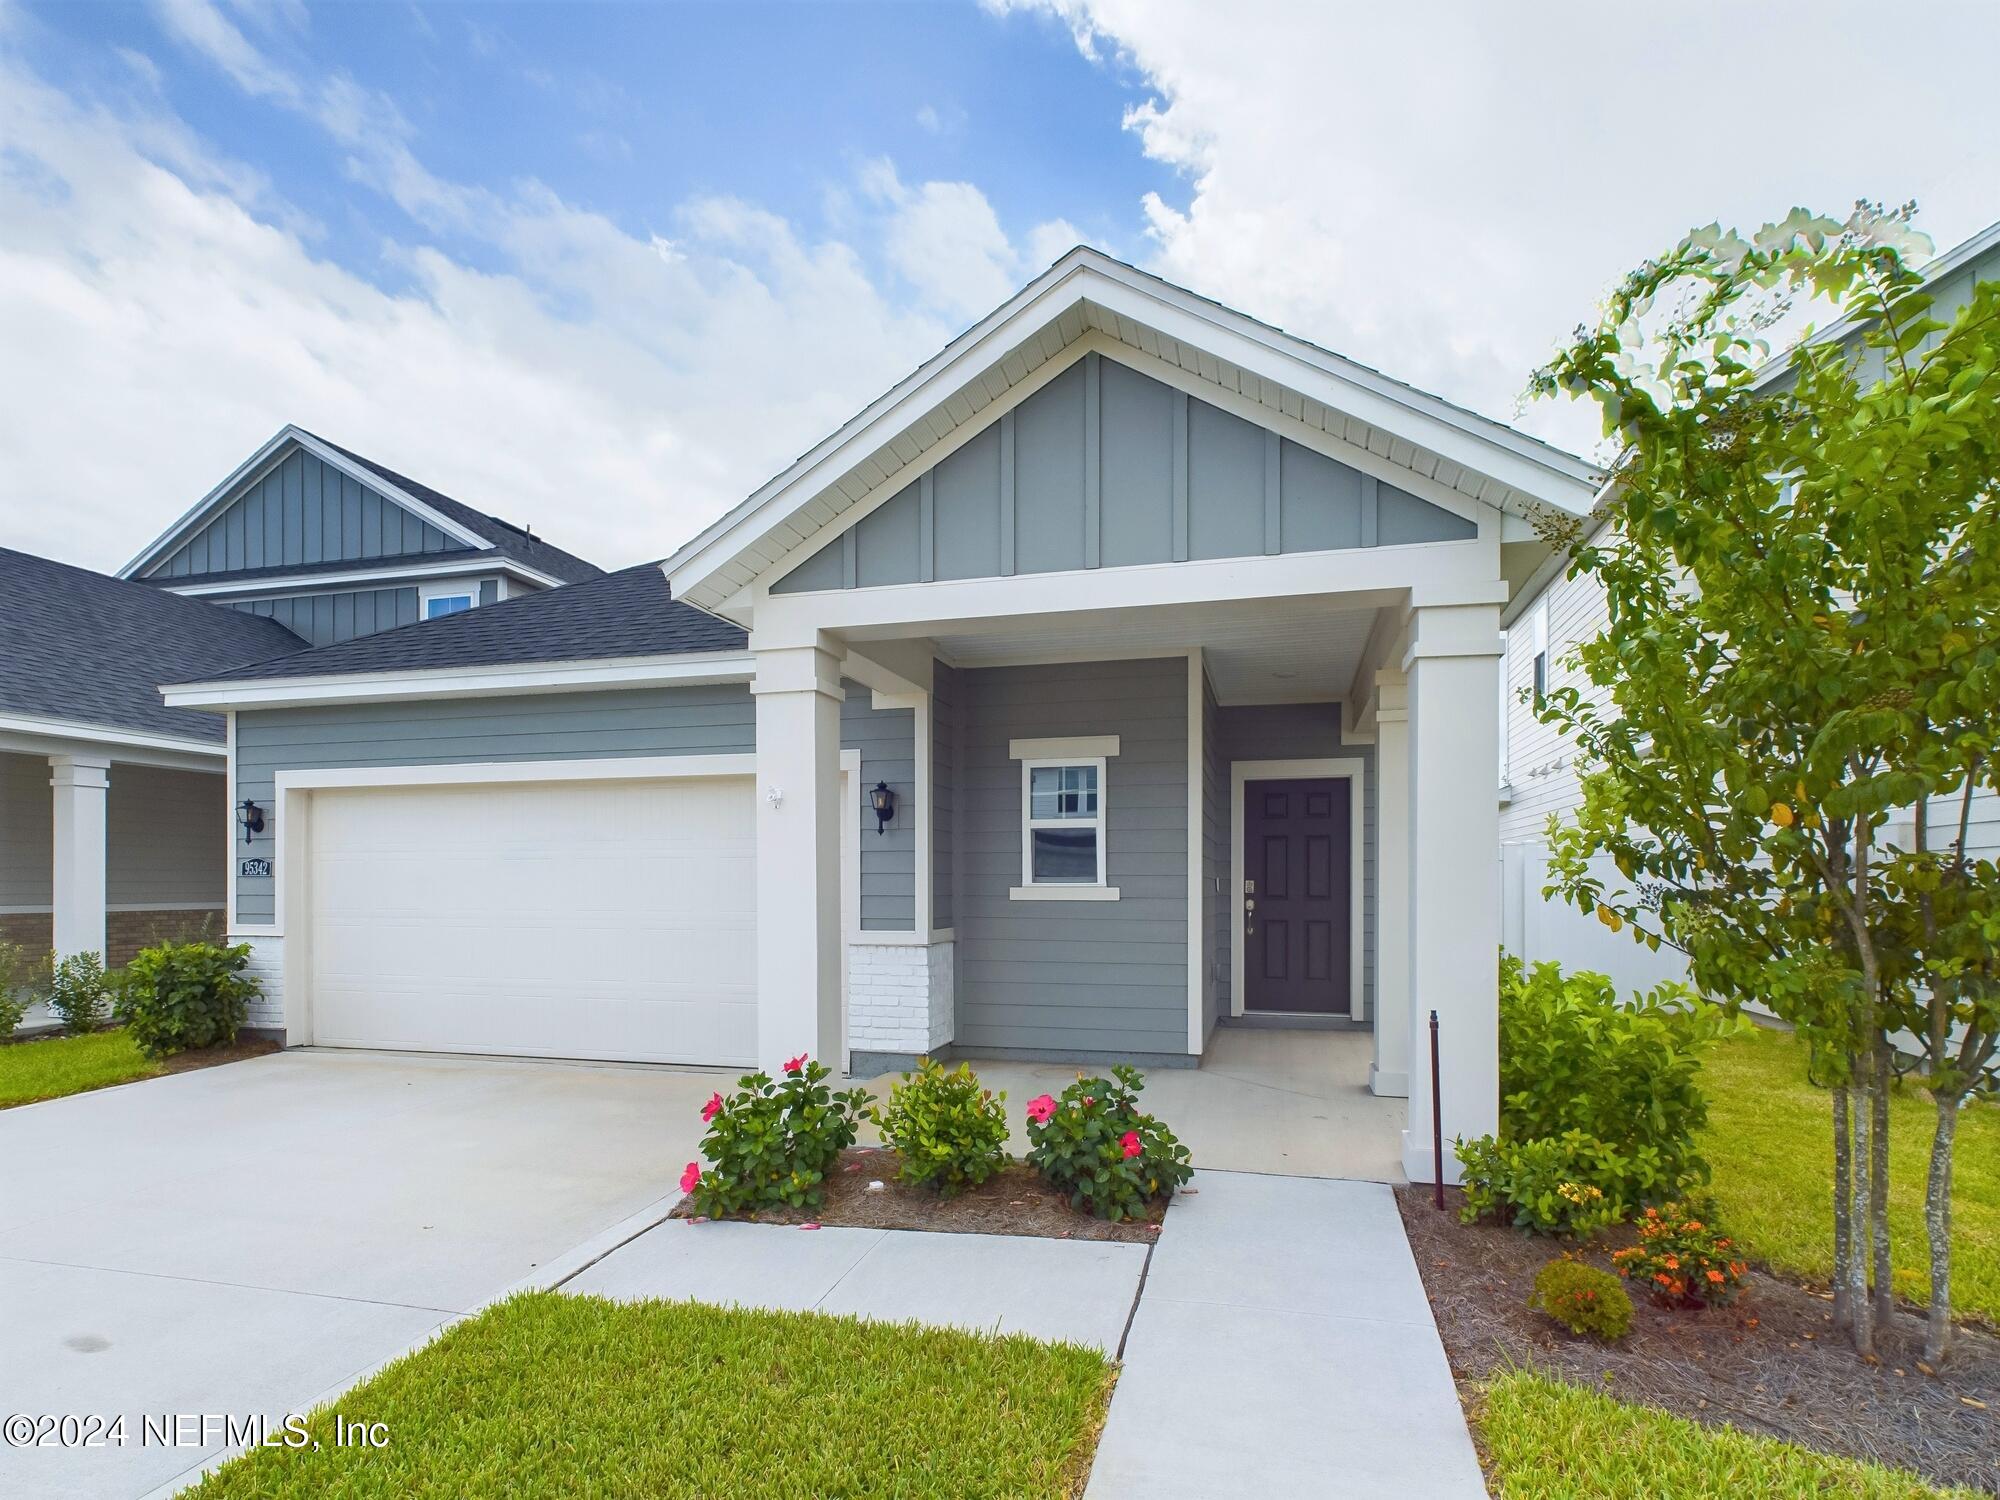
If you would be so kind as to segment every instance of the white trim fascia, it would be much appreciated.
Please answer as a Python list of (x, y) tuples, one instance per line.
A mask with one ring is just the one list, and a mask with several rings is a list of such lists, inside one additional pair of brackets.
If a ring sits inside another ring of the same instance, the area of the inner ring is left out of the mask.
[(1365, 1010), (1363, 950), (1365, 946), (1364, 870), (1365, 765), (1358, 757), (1238, 760), (1231, 765), (1231, 876), (1228, 894), (1231, 904), (1231, 1016), (1245, 1015), (1244, 994), (1245, 948), (1243, 889), (1245, 875), (1243, 849), (1245, 788), (1247, 781), (1314, 778), (1348, 778), (1350, 789), (1350, 1020), (1361, 1021)]
[(1100, 885), (1050, 885), (1018, 886), (1010, 888), (1009, 900), (1019, 902), (1054, 901), (1059, 902), (1092, 902), (1115, 901), (1120, 899), (1119, 887)]
[(1082, 648), (1024, 652), (1016, 654), (962, 658), (951, 655), (941, 648), (937, 650), (938, 659), (956, 669), (967, 670), (1059, 664), (1082, 662), (1100, 663), (1183, 658), (1186, 654), (1186, 647), (1151, 648)]
[(1084, 736), (1009, 739), (1009, 758), (1014, 760), (1037, 759), (1089, 760), (1115, 757), (1120, 754), (1120, 737), (1116, 735)]
[(753, 680), (755, 658), (746, 652), (680, 654), (382, 672), (170, 684), (160, 690), (169, 706), (214, 710), (359, 702), (379, 702), (651, 686), (693, 685)]
[(36, 715), (0, 714), (0, 737), (17, 735), (27, 738), (86, 742), (101, 747), (147, 750), (199, 757), (205, 761), (226, 760), (227, 744)]
[(422, 555), (427, 560), (403, 567), (337, 568), (323, 572), (290, 574), (204, 583), (199, 575), (190, 575), (188, 583), (148, 580), (164, 590), (186, 597), (238, 597), (277, 596), (375, 585), (392, 586), (420, 586), (431, 579), (505, 575), (550, 588), (563, 586), (559, 578), (492, 552), (491, 548), (470, 554), (440, 553)]
[(287, 424), (115, 575), (128, 580), (187, 535), (213, 511), (232, 498), (234, 490), (261, 476), (284, 445), (290, 442), (438, 528), (443, 533), (473, 547), (492, 547), (494, 542), (440, 512), (293, 425)]
[(225, 856), (223, 863), (225, 878), (224, 924), (226, 933), (237, 929), (237, 858), (235, 843), (237, 797), (237, 720), (235, 710), (225, 712), (225, 816), (224, 820)]
[(679, 550), (665, 565), (678, 598), (706, 597), (708, 580), (851, 469), (853, 459), (872, 454), (1028, 338), (1086, 303), (1157, 329), (1390, 433), (1402, 435), (1455, 463), (1566, 510), (1576, 508), (1551, 499), (1545, 491), (1596, 483), (1598, 472), (1583, 460), (1313, 346), (1087, 248), (1079, 246)]
[(1187, 652), (1187, 756), (1188, 934), (1188, 1052), (1199, 1056), (1205, 1043), (1203, 1027), (1206, 980), (1205, 948), (1208, 933), (1204, 913), (1205, 799), (1206, 681), (1204, 653), (1199, 647)]
[[(282, 769), (274, 774), (277, 795), (300, 791), (540, 783), (615, 780), (685, 779), (756, 776), (756, 757), (754, 751), (704, 755), (623, 757), (362, 767)], [(285, 820), (280, 818), (279, 833), (282, 838)]]

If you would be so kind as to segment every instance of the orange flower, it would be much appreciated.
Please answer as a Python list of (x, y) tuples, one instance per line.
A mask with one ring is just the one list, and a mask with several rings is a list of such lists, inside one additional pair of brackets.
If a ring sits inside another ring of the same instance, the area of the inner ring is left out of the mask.
[(1671, 1270), (1676, 1270), (1680, 1269), (1680, 1262), (1677, 1256), (1669, 1255), (1664, 1258), (1663, 1264)]
[(1672, 1278), (1663, 1272), (1655, 1274), (1654, 1280), (1660, 1285), (1664, 1287), (1672, 1287)]
[(1723, 1273), (1714, 1269), (1710, 1269), (1706, 1274), (1709, 1281), (1714, 1284), (1721, 1285), (1725, 1280)]

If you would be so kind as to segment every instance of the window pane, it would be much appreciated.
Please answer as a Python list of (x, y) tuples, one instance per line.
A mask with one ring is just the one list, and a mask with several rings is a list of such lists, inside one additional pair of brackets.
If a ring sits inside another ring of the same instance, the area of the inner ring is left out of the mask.
[(1031, 880), (1035, 883), (1095, 883), (1097, 879), (1097, 831), (1092, 828), (1039, 828), (1031, 830)]
[(425, 618), (430, 619), (466, 611), (474, 606), (470, 595), (435, 596), (426, 601)]
[(1071, 766), (1067, 767), (1038, 767), (1030, 769), (1030, 816), (1036, 820), (1060, 818), (1093, 818), (1098, 814), (1097, 769), (1093, 766)]

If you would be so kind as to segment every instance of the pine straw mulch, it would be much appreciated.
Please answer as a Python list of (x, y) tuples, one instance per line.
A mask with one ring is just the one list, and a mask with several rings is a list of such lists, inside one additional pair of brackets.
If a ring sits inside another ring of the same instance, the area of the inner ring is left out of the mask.
[[(1983, 1329), (1960, 1326), (1946, 1367), (1933, 1376), (1920, 1372), (1921, 1313), (1905, 1306), (1886, 1334), (1877, 1333), (1878, 1365), (1862, 1362), (1833, 1327), (1828, 1295), (1753, 1270), (1739, 1299), (1727, 1306), (1692, 1312), (1665, 1309), (1636, 1294), (1633, 1331), (1612, 1346), (1570, 1334), (1526, 1305), (1537, 1271), (1565, 1248), (1562, 1242), (1496, 1226), (1459, 1223), (1459, 1193), (1450, 1190), (1444, 1213), (1434, 1209), (1430, 1187), (1399, 1188), (1399, 1205), (1455, 1378), (1464, 1386), (1518, 1365), (1691, 1419), (1769, 1435), (1809, 1448), (1914, 1471), (1942, 1484), (1975, 1486), (2000, 1493), (2000, 1338)], [(1581, 1258), (1610, 1271), (1608, 1252), (1631, 1239), (1630, 1231), (1605, 1237), (1582, 1252)]]
[[(1146, 1218), (1112, 1223), (1071, 1207), (1066, 1198), (1049, 1187), (1031, 1167), (1016, 1161), (983, 1184), (950, 1198), (897, 1180), (898, 1154), (888, 1147), (853, 1147), (843, 1152), (834, 1171), (829, 1174), (822, 1205), (809, 1209), (769, 1209), (736, 1217), (757, 1222), (1025, 1236), (1139, 1243), (1156, 1242), (1169, 1203), (1166, 1199), (1150, 1204)], [(672, 1218), (696, 1217), (685, 1199), (672, 1210)], [(869, 1191), (874, 1182), (882, 1183), (879, 1191)]]

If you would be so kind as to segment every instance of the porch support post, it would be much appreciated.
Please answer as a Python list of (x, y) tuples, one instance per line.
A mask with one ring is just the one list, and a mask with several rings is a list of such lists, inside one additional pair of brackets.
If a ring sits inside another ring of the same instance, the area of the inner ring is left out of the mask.
[(1400, 671), (1377, 671), (1375, 697), (1377, 798), (1375, 1018), (1369, 1088), (1379, 1096), (1408, 1097), (1411, 1045), (1409, 967), (1410, 860), (1409, 855), (1409, 718), (1406, 681)]
[(53, 803), (53, 950), (57, 960), (88, 951), (106, 955), (108, 758), (62, 755), (49, 757)]
[(1404, 667), (1407, 682), (1409, 901), (1409, 1109), (1404, 1144), (1404, 1172), (1413, 1181), (1434, 1181), (1428, 1016), (1435, 1009), (1440, 1025), (1443, 1174), (1448, 1182), (1459, 1178), (1450, 1142), (1495, 1132), (1498, 1120), (1497, 961), (1499, 922), (1497, 801), (1494, 782), (1498, 729), (1495, 708), (1501, 646), (1497, 605), (1419, 607), (1412, 616)]
[(824, 644), (758, 650), (752, 689), (756, 712), (757, 1062), (776, 1076), (785, 1060), (803, 1051), (839, 1070), (842, 1057), (840, 835), (840, 654)]

